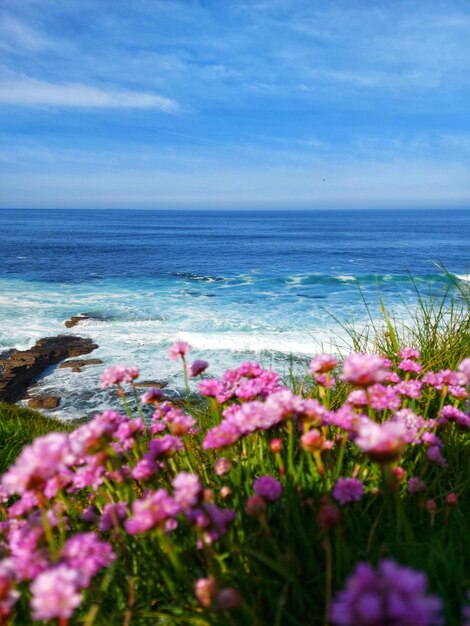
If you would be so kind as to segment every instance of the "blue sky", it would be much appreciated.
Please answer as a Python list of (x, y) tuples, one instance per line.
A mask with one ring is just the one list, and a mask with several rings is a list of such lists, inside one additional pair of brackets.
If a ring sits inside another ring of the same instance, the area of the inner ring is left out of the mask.
[(244, 207), (309, 208), (470, 206), (470, 3), (466, 0), (268, 0), (2, 0), (0, 7), (0, 207), (132, 207), (139, 208)]

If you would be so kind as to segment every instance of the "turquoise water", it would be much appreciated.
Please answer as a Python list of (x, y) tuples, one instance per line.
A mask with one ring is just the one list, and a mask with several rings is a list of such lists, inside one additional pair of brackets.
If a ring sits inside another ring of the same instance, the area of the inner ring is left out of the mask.
[[(93, 354), (108, 364), (119, 362), (140, 365), (143, 378), (167, 380), (170, 390), (177, 391), (182, 384), (178, 365), (168, 361), (166, 353), (171, 341), (182, 339), (194, 345), (194, 355), (209, 360), (214, 375), (244, 360), (256, 358), (281, 368), (290, 354), (310, 356), (343, 340), (344, 334), (337, 320), (362, 324), (367, 314), (362, 297), (370, 304), (373, 316), (377, 314), (377, 289), (398, 314), (406, 318), (406, 306), (415, 303), (415, 292), (407, 272), (412, 272), (419, 286), (438, 295), (449, 284), (433, 262), (440, 262), (464, 281), (469, 276), (470, 211), (340, 211), (284, 212), (44, 211), (1, 210), (0, 221), (0, 349), (27, 347), (40, 337), (65, 332), (91, 336), (100, 346)], [(58, 369), (40, 381), (39, 391), (56, 393), (64, 399), (55, 414), (65, 419), (102, 408), (110, 401), (107, 393), (97, 390), (97, 380), (104, 366), (88, 367), (78, 374)], [(68, 331), (63, 327), (64, 320), (82, 311), (97, 316)]]

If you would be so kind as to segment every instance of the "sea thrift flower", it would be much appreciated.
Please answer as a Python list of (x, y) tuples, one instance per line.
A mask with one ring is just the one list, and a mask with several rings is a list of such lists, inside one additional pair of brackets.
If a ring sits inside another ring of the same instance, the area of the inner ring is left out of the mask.
[(232, 468), (232, 464), (230, 460), (224, 457), (219, 457), (216, 461), (214, 465), (214, 471), (217, 476), (221, 476), (229, 472)]
[(152, 492), (140, 499), (135, 501), (132, 506), (132, 515), (125, 523), (125, 528), (129, 534), (141, 534), (157, 526), (166, 530), (172, 530), (175, 526), (172, 519), (179, 511), (179, 507), (173, 498), (170, 497), (166, 489), (159, 489), (155, 492)]
[(374, 461), (387, 463), (398, 458), (407, 440), (407, 432), (406, 428), (402, 423), (389, 421), (379, 424), (370, 421), (359, 426), (358, 435), (355, 441), (356, 445), (369, 455)]
[(341, 516), (340, 512), (336, 506), (328, 504), (323, 504), (317, 516), (317, 522), (319, 527), (322, 531), (327, 532), (332, 529), (339, 525), (341, 520)]
[(20, 593), (12, 587), (15, 577), (12, 568), (12, 564), (6, 560), (0, 561), (0, 624), (7, 623), (6, 621), (4, 622), (10, 613), (14, 605), (20, 597)]
[(51, 620), (57, 618), (66, 620), (71, 617), (74, 611), (81, 603), (82, 599), (80, 591), (80, 573), (77, 571), (65, 565), (59, 565), (55, 567), (45, 571), (36, 578), (31, 585), (32, 598), (31, 603), (34, 619), (43, 620)]
[(110, 545), (100, 540), (93, 531), (88, 533), (78, 533), (66, 541), (63, 551), (63, 556), (68, 566), (80, 573), (80, 586), (87, 587), (91, 579), (101, 568), (109, 566), (111, 562), (115, 559), (115, 555)]
[(303, 449), (309, 452), (317, 452), (322, 450), (324, 445), (324, 439), (322, 435), (317, 429), (312, 429), (305, 433), (301, 437), (301, 445)]
[(422, 382), (417, 380), (412, 379), (407, 381), (402, 381), (395, 385), (394, 390), (401, 395), (414, 399), (421, 397)]
[(350, 355), (344, 360), (341, 379), (345, 381), (358, 386), (368, 386), (373, 384), (382, 382), (387, 373), (387, 368), (384, 363), (384, 359), (376, 355), (372, 354), (355, 353)]
[(180, 358), (184, 358), (186, 354), (187, 354), (192, 350), (192, 346), (186, 342), (182, 341), (179, 341), (172, 344), (169, 349), (168, 354), (170, 359), (174, 360), (178, 360)]
[(408, 480), (407, 485), (407, 489), (409, 494), (413, 495), (424, 492), (426, 490), (426, 486), (424, 482), (420, 479), (417, 477), (413, 477)]
[(47, 482), (58, 474), (68, 474), (68, 467), (75, 459), (70, 448), (68, 436), (62, 433), (51, 433), (35, 439), (32, 444), (24, 448), (15, 462), (2, 477), (2, 486), (11, 494), (21, 494), (28, 490), (35, 490), (42, 489)]
[(212, 578), (200, 578), (195, 584), (194, 588), (196, 596), (201, 605), (205, 608), (209, 608), (213, 603), (218, 590), (217, 582)]
[(399, 351), (399, 357), (402, 359), (419, 359), (420, 355), (420, 351), (411, 347), (406, 347)]
[(204, 397), (213, 397), (217, 398), (222, 396), (226, 392), (226, 388), (223, 382), (214, 379), (208, 379), (200, 381), (198, 389), (199, 389), (199, 394)]
[(215, 607), (219, 610), (234, 610), (240, 607), (243, 602), (241, 594), (234, 588), (229, 587), (223, 589), (216, 595), (215, 602)]
[(247, 500), (245, 506), (245, 510), (247, 514), (253, 517), (260, 517), (266, 511), (267, 505), (265, 499), (258, 495), (251, 495)]
[(174, 500), (182, 510), (186, 510), (196, 505), (200, 498), (202, 493), (202, 489), (199, 478), (198, 476), (187, 472), (181, 472), (173, 479), (172, 483), (174, 490)]
[(150, 388), (143, 394), (140, 401), (143, 404), (157, 403), (164, 398), (165, 394), (163, 390), (158, 388)]
[(394, 411), (400, 407), (401, 401), (395, 389), (391, 387), (380, 384), (375, 384), (368, 388), (368, 404), (377, 411), (389, 410)]
[(354, 501), (359, 501), (364, 494), (364, 488), (361, 481), (351, 478), (339, 478), (336, 483), (333, 489), (333, 497), (342, 504)]
[(331, 371), (337, 366), (338, 362), (337, 358), (333, 355), (329, 354), (321, 354), (313, 359), (310, 363), (309, 369), (312, 374), (324, 374)]
[(189, 373), (191, 377), (195, 377), (202, 374), (209, 366), (209, 364), (206, 360), (196, 359), (191, 365), (189, 369)]
[(271, 476), (262, 476), (254, 481), (253, 486), (254, 490), (257, 495), (266, 499), (266, 500), (273, 501), (277, 500), (280, 496), (282, 491), (282, 487), (280, 482), (276, 479)]
[(178, 437), (171, 435), (165, 435), (161, 437), (151, 440), (149, 446), (148, 458), (153, 459), (163, 456), (173, 456), (178, 451), (184, 448), (183, 442)]
[(128, 510), (127, 502), (118, 502), (116, 503), (109, 503), (105, 505), (99, 524), (99, 529), (102, 531), (107, 531), (113, 528), (116, 529), (122, 526), (122, 522), (127, 518)]
[(392, 560), (386, 559), (380, 562), (376, 570), (367, 563), (358, 563), (351, 575), (347, 578), (345, 587), (336, 597), (332, 605), (330, 617), (332, 623), (338, 626), (377, 626), (384, 624), (388, 626), (436, 626), (441, 623), (440, 614), (443, 606), (440, 598), (427, 594), (427, 580), (425, 574), (398, 564)]
[(458, 367), (459, 379), (459, 384), (464, 385), (470, 385), (470, 358), (467, 358), (462, 361)]
[(278, 438), (275, 438), (270, 441), (269, 446), (271, 451), (275, 454), (279, 454), (283, 448), (283, 444), (282, 440)]
[(130, 383), (139, 376), (139, 370), (135, 367), (128, 367), (121, 365), (114, 366), (111, 366), (105, 369), (100, 378), (101, 386), (103, 388), (111, 387), (116, 384), (119, 385), (123, 383)]
[(414, 373), (418, 374), (422, 371), (422, 367), (420, 364), (413, 360), (408, 358), (409, 359), (404, 359), (399, 363), (398, 368), (402, 370), (402, 371)]
[(449, 506), (455, 506), (458, 502), (458, 497), (456, 493), (454, 492), (450, 492), (446, 497), (446, 504)]

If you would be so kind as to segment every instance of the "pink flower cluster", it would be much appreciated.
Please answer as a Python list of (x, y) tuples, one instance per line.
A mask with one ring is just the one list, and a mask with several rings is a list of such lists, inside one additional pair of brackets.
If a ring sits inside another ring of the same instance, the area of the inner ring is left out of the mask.
[(442, 601), (435, 596), (428, 594), (426, 576), (422, 573), (398, 564), (391, 560), (382, 560), (376, 570), (367, 563), (359, 563), (346, 582), (345, 589), (336, 596), (331, 609), (331, 622), (337, 626), (377, 626), (382, 623), (391, 626), (438, 626), (441, 622)]

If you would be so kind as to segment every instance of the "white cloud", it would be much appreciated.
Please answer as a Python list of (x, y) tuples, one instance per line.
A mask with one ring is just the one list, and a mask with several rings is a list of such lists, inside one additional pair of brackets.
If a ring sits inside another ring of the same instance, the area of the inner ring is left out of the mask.
[(4, 16), (0, 23), (0, 48), (13, 49), (20, 47), (29, 50), (38, 50), (49, 47), (50, 41), (40, 33), (31, 28), (24, 23), (10, 16)]
[(24, 79), (6, 81), (0, 84), (0, 104), (27, 106), (50, 106), (90, 108), (121, 108), (158, 109), (165, 112), (175, 112), (179, 107), (175, 100), (158, 95), (140, 92), (104, 90), (90, 85), (75, 83), (56, 84), (27, 78)]

